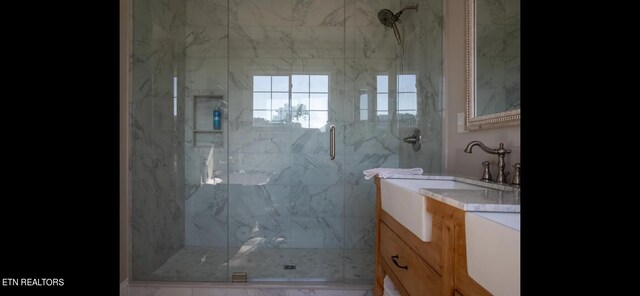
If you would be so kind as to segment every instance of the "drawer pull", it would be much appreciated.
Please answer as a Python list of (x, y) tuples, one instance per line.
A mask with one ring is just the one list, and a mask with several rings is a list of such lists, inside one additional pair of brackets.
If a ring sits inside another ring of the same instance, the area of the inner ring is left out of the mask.
[(391, 258), (393, 262), (397, 267), (402, 268), (406, 270), (408, 270), (408, 266), (403, 266), (399, 265), (397, 259), (398, 259), (398, 255), (394, 255), (396, 256), (391, 256)]

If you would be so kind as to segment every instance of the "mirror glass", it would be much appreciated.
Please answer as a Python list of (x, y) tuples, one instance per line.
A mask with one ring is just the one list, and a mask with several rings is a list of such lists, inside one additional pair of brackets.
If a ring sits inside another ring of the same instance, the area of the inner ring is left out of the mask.
[(467, 113), (467, 125), (468, 129), (488, 128), (519, 124), (520, 114), (520, 0), (466, 0), (466, 27)]

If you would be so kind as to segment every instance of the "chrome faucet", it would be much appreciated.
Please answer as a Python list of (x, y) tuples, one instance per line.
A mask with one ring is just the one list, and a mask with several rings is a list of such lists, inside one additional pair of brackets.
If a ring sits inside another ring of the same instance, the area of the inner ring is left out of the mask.
[(464, 152), (468, 153), (472, 153), (472, 149), (474, 146), (478, 146), (487, 153), (492, 154), (498, 154), (498, 173), (497, 177), (495, 181), (498, 183), (508, 183), (507, 178), (508, 172), (505, 172), (505, 161), (504, 159), (506, 154), (511, 153), (511, 151), (504, 148), (504, 144), (502, 143), (499, 144), (499, 148), (495, 149), (489, 148), (480, 141), (473, 141), (468, 144), (464, 150)]

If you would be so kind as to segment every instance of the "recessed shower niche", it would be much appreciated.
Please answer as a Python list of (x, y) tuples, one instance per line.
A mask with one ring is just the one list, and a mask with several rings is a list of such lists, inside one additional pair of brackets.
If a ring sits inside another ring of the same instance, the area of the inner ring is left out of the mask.
[[(204, 95), (195, 95), (193, 102), (193, 145), (196, 147), (207, 147), (224, 148), (224, 131), (227, 125), (223, 123), (226, 116), (225, 108), (224, 107), (225, 103), (222, 96)], [(214, 112), (219, 111), (218, 123), (215, 122), (216, 120)]]

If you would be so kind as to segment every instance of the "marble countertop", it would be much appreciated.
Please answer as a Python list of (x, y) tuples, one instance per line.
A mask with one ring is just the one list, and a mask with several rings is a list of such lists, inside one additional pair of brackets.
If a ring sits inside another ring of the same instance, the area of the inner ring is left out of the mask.
[(520, 189), (516, 187), (503, 185), (495, 183), (491, 183), (455, 176), (440, 176), (418, 175), (396, 175), (390, 176), (386, 179), (395, 179), (452, 180), (480, 186), (487, 187), (487, 190), (477, 189), (434, 189), (420, 188), (419, 193), (428, 197), (440, 201), (465, 211), (476, 212), (503, 212), (520, 213)]

